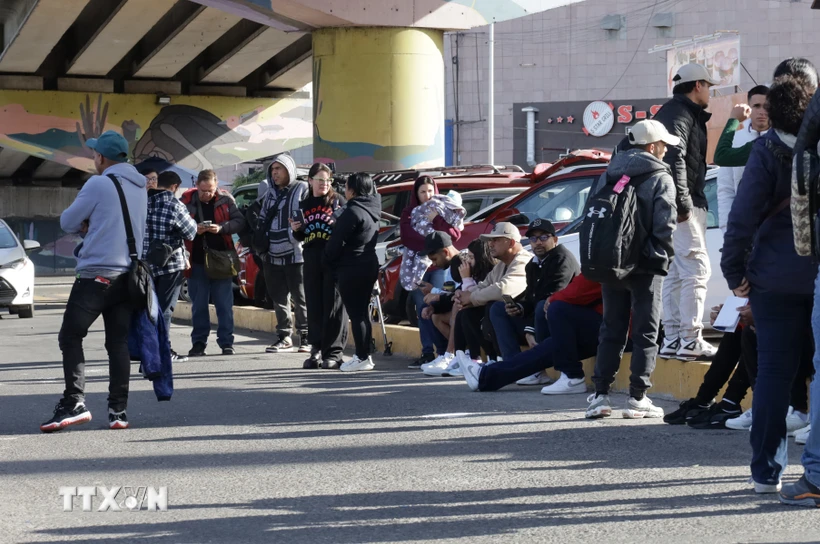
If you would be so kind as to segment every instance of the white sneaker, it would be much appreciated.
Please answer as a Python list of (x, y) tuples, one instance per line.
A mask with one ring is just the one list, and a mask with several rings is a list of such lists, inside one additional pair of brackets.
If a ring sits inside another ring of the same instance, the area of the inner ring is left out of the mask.
[(665, 337), (663, 340), (662, 345), (659, 351), (659, 356), (663, 358), (675, 358), (680, 347), (680, 339), (676, 337), (670, 338)]
[(809, 425), (799, 430), (794, 433), (795, 444), (801, 445), (805, 445), (809, 438), (811, 429), (811, 425)]
[(375, 367), (371, 357), (369, 357), (363, 361), (359, 359), (355, 354), (352, 359), (344, 363), (340, 367), (341, 372), (351, 372), (366, 371), (373, 370)]
[(750, 478), (748, 482), (754, 484), (754, 489), (755, 493), (760, 494), (771, 494), (780, 492), (782, 487), (782, 482), (778, 482), (776, 485), (770, 484), (762, 484), (757, 482)]
[(547, 395), (581, 394), (586, 393), (587, 389), (585, 381), (583, 378), (577, 379), (572, 379), (562, 372), (559, 378), (555, 383), (542, 388), (541, 393)]
[(706, 359), (712, 359), (715, 355), (718, 349), (713, 346), (701, 338), (696, 339), (688, 342), (681, 342), (681, 345), (676, 354), (675, 358), (682, 361), (692, 361)]
[(632, 419), (655, 418), (662, 418), (664, 415), (664, 411), (661, 407), (655, 406), (651, 400), (645, 395), (640, 401), (630, 396), (628, 399), (626, 406), (622, 413), (623, 418)]
[(736, 430), (750, 430), (752, 423), (752, 411), (750, 408), (738, 417), (726, 420), (724, 424), (726, 428)]
[(428, 376), (433, 376), (435, 377), (442, 376), (444, 372), (450, 365), (455, 356), (446, 352), (430, 363), (426, 364), (421, 367), (424, 374)]
[(473, 391), (477, 391), (479, 387), (479, 378), (481, 370), (481, 366), (478, 362), (471, 359), (463, 352), (458, 351), (456, 355), (461, 370), (469, 388)]
[(598, 396), (594, 393), (587, 398), (589, 405), (584, 416), (589, 419), (595, 419), (612, 416), (611, 415), (612, 410), (610, 398), (606, 395)]
[(463, 371), (460, 366), (458, 358), (454, 356), (449, 365), (442, 374), (442, 377), (464, 377)]
[(786, 418), (787, 436), (794, 436), (796, 431), (800, 430), (804, 428), (809, 425), (808, 421), (804, 420), (795, 412), (794, 408), (790, 406), (788, 410)]
[(521, 386), (540, 385), (549, 384), (553, 382), (547, 375), (545, 371), (541, 371), (532, 375), (517, 381), (516, 380), (516, 384)]

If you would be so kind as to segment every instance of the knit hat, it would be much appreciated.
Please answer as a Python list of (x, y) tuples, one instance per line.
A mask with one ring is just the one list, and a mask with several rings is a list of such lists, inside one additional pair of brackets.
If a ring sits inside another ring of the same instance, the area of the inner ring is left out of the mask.
[[(282, 154), (277, 156), (271, 164), (271, 168), (274, 163), (279, 163), (283, 165), (286, 169), (288, 173), (289, 177), (289, 184), (295, 182), (297, 178), (296, 165), (295, 161), (290, 155), (286, 154)], [(268, 169), (268, 177), (270, 177), (270, 166)]]

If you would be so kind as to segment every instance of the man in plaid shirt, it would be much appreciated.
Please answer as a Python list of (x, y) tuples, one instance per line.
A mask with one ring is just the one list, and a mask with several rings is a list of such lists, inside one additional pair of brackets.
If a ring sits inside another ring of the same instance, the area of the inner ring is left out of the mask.
[[(192, 241), (197, 235), (197, 224), (186, 208), (174, 195), (181, 184), (179, 176), (175, 172), (167, 171), (159, 174), (156, 189), (150, 189), (148, 195), (148, 209), (143, 254), (150, 265), (161, 311), (169, 331), (171, 317), (183, 283), (183, 272), (189, 267), (188, 258), (184, 245), (184, 240)], [(158, 265), (156, 255), (162, 255), (163, 244), (169, 246), (173, 251), (163, 267)], [(188, 359), (171, 350), (173, 361), (181, 361)]]

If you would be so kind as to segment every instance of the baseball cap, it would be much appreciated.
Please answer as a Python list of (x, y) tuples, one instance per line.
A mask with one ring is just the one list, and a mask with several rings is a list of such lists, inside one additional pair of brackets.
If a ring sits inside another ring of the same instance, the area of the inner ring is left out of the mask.
[(678, 70), (677, 74), (673, 77), (673, 81), (676, 86), (685, 83), (699, 81), (705, 81), (713, 85), (719, 84), (720, 80), (714, 78), (704, 65), (693, 63), (689, 63), (684, 65)]
[(481, 240), (485, 241), (496, 238), (507, 238), (520, 243), (521, 237), (518, 227), (508, 222), (501, 222), (497, 223), (490, 234), (483, 234), (480, 236)]
[(663, 124), (655, 120), (644, 120), (639, 122), (630, 129), (628, 136), (630, 144), (639, 145), (646, 145), (660, 141), (672, 146), (676, 146), (680, 144), (680, 138), (669, 133)]
[(110, 160), (120, 162), (125, 162), (128, 157), (128, 143), (124, 137), (113, 130), (110, 130), (105, 132), (97, 138), (92, 138), (86, 141), (86, 145), (91, 149), (97, 152), (104, 157)]
[(434, 231), (433, 233), (429, 234), (425, 237), (424, 249), (423, 252), (426, 256), (437, 252), (440, 250), (453, 245), (452, 239), (450, 235), (444, 232)]
[(551, 221), (542, 219), (536, 219), (531, 222), (525, 234), (528, 238), (533, 232), (538, 231), (542, 231), (547, 234), (553, 235), (557, 234), (555, 228)]

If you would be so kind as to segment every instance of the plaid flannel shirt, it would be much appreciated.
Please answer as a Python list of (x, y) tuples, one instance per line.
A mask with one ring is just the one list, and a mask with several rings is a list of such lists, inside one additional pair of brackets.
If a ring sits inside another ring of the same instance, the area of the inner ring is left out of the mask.
[(148, 211), (146, 225), (146, 234), (144, 241), (143, 255), (147, 255), (148, 249), (151, 241), (157, 239), (176, 249), (165, 267), (159, 268), (151, 265), (151, 270), (154, 277), (185, 271), (187, 257), (184, 245), (184, 240), (193, 240), (197, 233), (197, 223), (191, 216), (185, 206), (170, 192), (164, 190), (151, 195), (148, 200)]

